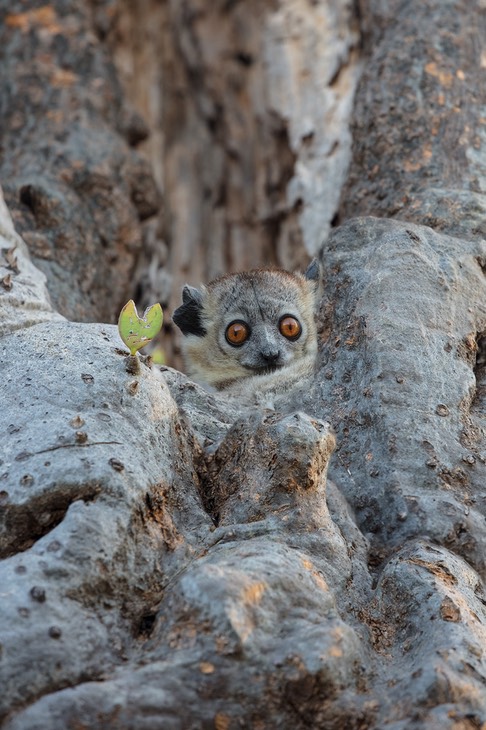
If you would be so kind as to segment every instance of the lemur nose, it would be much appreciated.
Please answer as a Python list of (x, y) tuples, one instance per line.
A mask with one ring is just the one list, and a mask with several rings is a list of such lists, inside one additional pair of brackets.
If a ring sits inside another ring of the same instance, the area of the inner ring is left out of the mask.
[(270, 364), (273, 364), (279, 359), (280, 355), (280, 350), (276, 349), (266, 349), (261, 352), (262, 357)]

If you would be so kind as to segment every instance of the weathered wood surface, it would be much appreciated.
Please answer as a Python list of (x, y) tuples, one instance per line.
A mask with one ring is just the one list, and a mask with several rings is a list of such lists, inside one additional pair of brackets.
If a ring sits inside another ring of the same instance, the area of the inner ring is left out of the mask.
[(364, 37), (366, 61), (353, 115), (353, 160), (342, 198), (342, 216), (371, 215), (393, 217), (422, 223), (460, 238), (486, 235), (486, 168), (484, 147), (486, 142), (485, 105), (486, 101), (485, 68), (486, 9), (483, 1), (428, 0), (424, 3), (374, 0), (359, 0), (366, 28)]
[[(319, 368), (314, 382), (277, 400), (275, 412), (207, 393), (170, 368), (161, 373), (144, 363), (139, 377), (127, 374), (116, 330), (108, 324), (71, 324), (56, 314), (47, 297), (44, 276), (33, 266), (0, 205), (0, 281), (2, 405), (0, 412), (0, 686), (0, 721), (6, 730), (151, 729), (321, 728), (325, 730), (482, 730), (486, 725), (486, 597), (484, 592), (486, 531), (486, 251), (473, 217), (440, 217), (436, 232), (423, 224), (437, 192), (423, 168), (416, 168), (406, 190), (421, 190), (416, 216), (404, 208), (405, 222), (364, 217), (347, 221), (331, 235), (320, 254), (325, 270), (320, 322)], [(398, 78), (402, 63), (392, 11), (407, 29), (407, 38), (423, 37), (423, 25), (437, 19), (435, 2), (361, 5), (371, 73), (362, 78), (356, 109), (354, 155), (342, 218), (368, 211), (399, 216), (395, 208), (366, 209), (374, 199), (372, 178), (360, 187), (358, 164), (372, 126), (359, 130), (366, 97), (376, 108), (374, 58), (388, 59), (383, 69)], [(398, 190), (402, 140), (380, 158), (385, 190)], [(482, 151), (461, 168), (461, 199), (478, 202), (474, 181)], [(2, 166), (22, 159), (42, 172), (34, 134), (29, 150), (5, 145)], [(458, 2), (453, 24), (445, 2), (443, 19), (450, 33), (467, 25), (472, 4)], [(89, 20), (104, 38), (110, 33), (106, 3), (97, 3)], [(25, 40), (25, 26), (2, 28), (11, 40), (10, 53)], [(55, 4), (55, 17), (62, 28), (71, 14), (67, 5)], [(30, 246), (28, 231), (13, 197), (12, 211)], [(42, 26), (29, 26), (29, 34), (52, 41)], [(304, 4), (288, 2), (273, 11), (303, 10)], [(221, 7), (222, 18), (228, 10), (244, 14), (243, 3)], [(177, 4), (162, 4), (164, 12), (177, 19)]]
[(164, 209), (159, 231), (163, 241), (152, 252), (152, 280), (145, 278), (146, 290), (160, 286), (156, 271), (167, 259), (172, 283), (170, 310), (178, 305), (182, 285), (186, 282), (196, 285), (227, 272), (274, 264), (291, 269), (305, 266), (309, 256), (316, 253), (328, 232), (339, 205), (340, 191), (350, 159), (349, 115), (360, 68), (358, 54), (359, 28), (348, 0), (295, 0), (277, 3), (266, 0), (235, 2), (193, 0), (160, 2), (127, 0), (115, 4), (107, 35), (126, 93), (142, 111), (153, 133), (145, 144), (154, 161), (156, 177), (164, 192)]
[(132, 147), (148, 133), (145, 125), (121, 94), (113, 66), (97, 35), (88, 3), (40, 3), (5, 0), (0, 5), (0, 63), (3, 71), (0, 89), (0, 177), (6, 200), (18, 231), (24, 237), (34, 262), (47, 276), (50, 293), (56, 308), (71, 319), (113, 321), (133, 285), (132, 277), (143, 240), (141, 221), (158, 211), (159, 198), (149, 165)]

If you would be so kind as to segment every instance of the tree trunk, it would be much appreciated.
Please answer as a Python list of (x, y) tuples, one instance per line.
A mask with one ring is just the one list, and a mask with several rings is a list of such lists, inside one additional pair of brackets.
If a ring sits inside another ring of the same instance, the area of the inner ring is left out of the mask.
[[(315, 728), (326, 730), (469, 730), (486, 728), (486, 559), (486, 250), (484, 240), (484, 121), (480, 111), (483, 23), (482, 2), (347, 2), (284, 0), (278, 3), (98, 0), (87, 4), (61, 1), (48, 5), (2, 3), (2, 182), (19, 237), (2, 202), (0, 206), (0, 317), (2, 390), (0, 472), (0, 680), (0, 717), (5, 730)], [(300, 265), (309, 254), (318, 254), (324, 269), (316, 379), (278, 397), (274, 411), (207, 392), (176, 371), (142, 361), (140, 375), (129, 374), (115, 326), (69, 322), (63, 318), (112, 320), (125, 297), (176, 302), (183, 279), (197, 283), (225, 270), (265, 264)]]
[(362, 0), (362, 11), (366, 21), (365, 46), (367, 58), (360, 90), (357, 96), (353, 118), (353, 160), (342, 198), (342, 217), (361, 215), (391, 216), (422, 223), (459, 238), (484, 237), (486, 232), (485, 201), (485, 145), (484, 87), (486, 16), (484, 2), (435, 1), (404, 3), (394, 0), (385, 4), (380, 0)]

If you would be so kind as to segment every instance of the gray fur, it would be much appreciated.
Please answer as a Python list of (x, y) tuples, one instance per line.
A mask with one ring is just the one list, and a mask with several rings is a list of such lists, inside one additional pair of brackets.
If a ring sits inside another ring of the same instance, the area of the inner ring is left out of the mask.
[[(312, 263), (305, 275), (288, 273), (282, 270), (256, 270), (229, 275), (216, 279), (201, 291), (185, 286), (183, 292), (183, 305), (174, 312), (173, 319), (185, 336), (185, 355), (188, 372), (195, 380), (219, 389), (226, 388), (250, 378), (253, 383), (263, 376), (267, 379), (270, 373), (276, 376), (291, 366), (294, 371), (300, 361), (313, 364), (317, 347), (314, 317), (317, 278), (320, 268)], [(230, 343), (226, 336), (227, 327), (234, 322), (244, 322), (249, 329), (248, 340), (236, 346)], [(301, 324), (301, 334), (294, 340), (287, 339), (279, 330), (279, 323), (284, 316), (294, 317)]]

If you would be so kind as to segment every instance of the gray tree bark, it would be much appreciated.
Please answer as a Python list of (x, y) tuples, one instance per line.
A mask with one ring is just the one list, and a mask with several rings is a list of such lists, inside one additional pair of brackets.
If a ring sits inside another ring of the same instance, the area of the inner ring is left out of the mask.
[[(2, 46), (10, 64), (0, 90), (4, 110), (2, 174), (18, 237), (5, 205), (0, 206), (0, 285), (2, 404), (0, 411), (0, 720), (5, 730), (310, 728), (364, 730), (471, 730), (486, 727), (486, 596), (484, 591), (486, 532), (486, 245), (482, 239), (484, 154), (477, 75), (481, 64), (481, 3), (395, 2), (330, 3), (187, 3), (140, 3), (140, 17), (129, 2), (9, 7), (3, 11)], [(28, 258), (41, 259), (33, 243), (43, 237), (56, 253), (80, 213), (86, 242), (83, 261), (98, 273), (88, 299), (115, 305), (108, 253), (131, 230), (140, 253), (119, 254), (126, 288), (151, 261), (141, 280), (149, 288), (173, 278), (210, 275), (204, 252), (218, 250), (217, 267), (253, 265), (253, 255), (290, 265), (317, 249), (325, 271), (319, 321), (319, 357), (315, 380), (277, 398), (275, 411), (208, 393), (175, 370), (142, 364), (140, 376), (129, 374), (114, 325), (67, 322), (88, 300), (78, 284), (82, 269), (49, 258), (43, 275)], [(46, 119), (42, 138), (33, 123), (50, 108), (39, 88), (39, 67), (50, 81), (70, 71), (70, 91), (56, 92), (56, 135)], [(116, 156), (100, 161), (78, 138), (71, 111), (76, 107), (86, 139), (103, 129), (103, 144)], [(133, 149), (145, 134), (134, 112), (124, 142), (120, 130), (121, 108), (130, 106), (121, 89), (145, 115), (154, 138)], [(164, 217), (156, 218), (158, 194), (143, 157), (158, 152), (152, 175), (164, 189)], [(17, 88), (38, 91), (21, 125)], [(364, 69), (354, 103), (352, 150), (345, 122), (360, 67)], [(82, 196), (73, 169), (97, 170)], [(136, 60), (149, 76), (150, 94), (131, 76)], [(110, 229), (110, 219), (120, 224), (108, 247), (90, 245)], [(263, 210), (280, 217), (267, 246)], [(113, 95), (97, 95), (83, 78), (86, 70)], [(97, 185), (116, 192), (111, 210)], [(73, 290), (66, 307), (57, 278)], [(143, 195), (133, 195), (133, 180), (146, 181)], [(363, 31), (360, 55), (357, 50), (357, 18)], [(166, 42), (157, 61), (157, 31)], [(341, 225), (326, 236), (337, 211)]]

